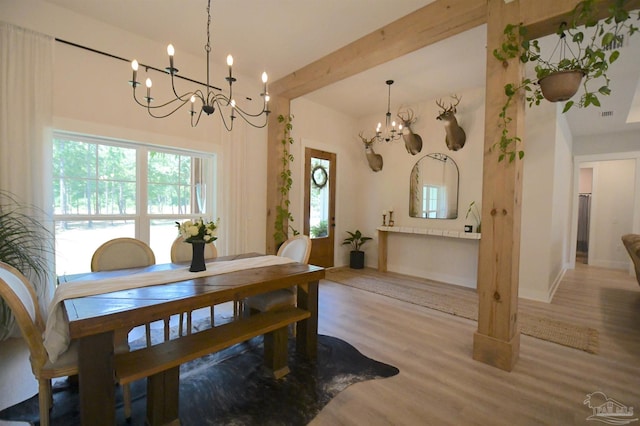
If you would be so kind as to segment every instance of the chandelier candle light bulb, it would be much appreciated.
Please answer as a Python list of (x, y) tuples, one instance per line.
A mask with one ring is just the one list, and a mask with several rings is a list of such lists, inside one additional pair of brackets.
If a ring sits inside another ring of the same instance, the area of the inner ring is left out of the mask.
[(167, 47), (167, 53), (169, 57), (170, 66), (167, 70), (171, 75), (175, 74), (179, 71), (174, 67), (174, 60), (175, 50), (173, 45), (170, 43)]
[(136, 77), (137, 79), (137, 73), (139, 66), (139, 65), (138, 61), (134, 59), (131, 64), (133, 72), (133, 74), (131, 84), (135, 87), (137, 84)]
[(150, 103), (151, 102), (153, 98), (151, 98), (150, 93), (150, 92), (152, 85), (152, 80), (149, 78), (147, 78), (145, 84), (147, 88), (147, 94), (146, 98), (148, 103)]

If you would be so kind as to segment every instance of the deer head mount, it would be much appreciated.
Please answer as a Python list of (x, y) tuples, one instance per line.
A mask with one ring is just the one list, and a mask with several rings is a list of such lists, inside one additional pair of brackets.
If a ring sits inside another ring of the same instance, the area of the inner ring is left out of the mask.
[(381, 155), (376, 153), (375, 152), (372, 147), (373, 142), (377, 139), (375, 135), (371, 139), (367, 139), (364, 137), (362, 132), (360, 132), (359, 136), (365, 146), (365, 150), (366, 158), (370, 168), (375, 172), (382, 170), (383, 166), (383, 159)]
[(439, 114), (436, 118), (438, 120), (442, 120), (445, 125), (446, 138), (445, 142), (449, 150), (457, 151), (463, 147), (466, 141), (466, 135), (463, 129), (459, 126), (455, 115), (456, 111), (456, 107), (460, 102), (461, 99), (456, 94), (451, 97), (457, 102), (454, 104), (450, 102), (449, 107), (445, 107), (443, 102), (440, 100), (436, 101), (436, 104), (441, 110)]
[(410, 155), (415, 155), (421, 151), (422, 147), (422, 140), (421, 136), (413, 132), (410, 126), (417, 121), (417, 118), (414, 118), (414, 112), (410, 108), (405, 111), (399, 111), (397, 115), (398, 119), (402, 122), (403, 129), (403, 139), (405, 143), (405, 147)]

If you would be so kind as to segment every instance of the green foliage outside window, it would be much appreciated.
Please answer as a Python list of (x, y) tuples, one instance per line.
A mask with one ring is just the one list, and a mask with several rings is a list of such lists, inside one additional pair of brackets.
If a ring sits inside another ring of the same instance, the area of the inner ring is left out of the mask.
[(319, 224), (310, 228), (310, 236), (311, 238), (315, 238), (326, 237), (328, 234), (328, 224), (326, 220), (322, 220)]

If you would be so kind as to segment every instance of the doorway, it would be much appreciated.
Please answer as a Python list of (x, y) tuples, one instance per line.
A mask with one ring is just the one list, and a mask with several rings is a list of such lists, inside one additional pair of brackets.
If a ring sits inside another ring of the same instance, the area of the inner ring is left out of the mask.
[[(637, 221), (640, 199), (635, 188), (640, 182), (639, 177), (636, 172), (640, 163), (638, 153), (621, 153), (598, 156), (576, 157), (576, 167), (574, 176), (576, 184), (575, 191), (574, 229), (572, 237), (575, 244), (571, 248), (573, 256), (569, 259), (577, 263), (581, 263), (576, 249), (580, 243), (578, 235), (580, 193), (591, 193), (590, 199), (588, 236), (586, 249), (587, 263), (591, 266), (613, 269), (628, 269), (630, 264), (628, 255), (622, 244), (620, 237), (627, 233), (634, 232), (634, 225)], [(592, 169), (591, 190), (586, 190), (579, 185), (582, 169)]]
[(579, 194), (578, 217), (578, 225), (576, 251), (576, 262), (586, 264), (588, 264), (589, 235), (590, 217), (591, 197), (590, 193)]
[(593, 167), (580, 167), (579, 181), (577, 237), (576, 248), (576, 262), (586, 264), (588, 264), (590, 223), (591, 219), (591, 200), (593, 184)]
[(336, 154), (310, 148), (305, 148), (304, 225), (304, 234), (309, 235), (312, 240), (312, 248), (309, 263), (324, 267), (332, 267), (334, 263), (335, 219), (336, 159)]

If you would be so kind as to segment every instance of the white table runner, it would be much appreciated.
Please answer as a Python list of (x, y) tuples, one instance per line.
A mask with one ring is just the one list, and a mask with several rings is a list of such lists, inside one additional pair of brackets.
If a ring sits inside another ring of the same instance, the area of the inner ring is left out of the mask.
[(222, 274), (242, 270), (291, 263), (295, 261), (285, 257), (268, 255), (263, 256), (225, 261), (220, 261), (207, 264), (207, 270), (199, 272), (189, 272), (187, 267), (179, 269), (141, 273), (97, 280), (80, 280), (67, 283), (58, 286), (49, 305), (44, 341), (44, 345), (51, 361), (55, 362), (61, 354), (68, 349), (70, 343), (68, 319), (62, 304), (63, 300), (148, 286), (165, 284), (197, 278)]

